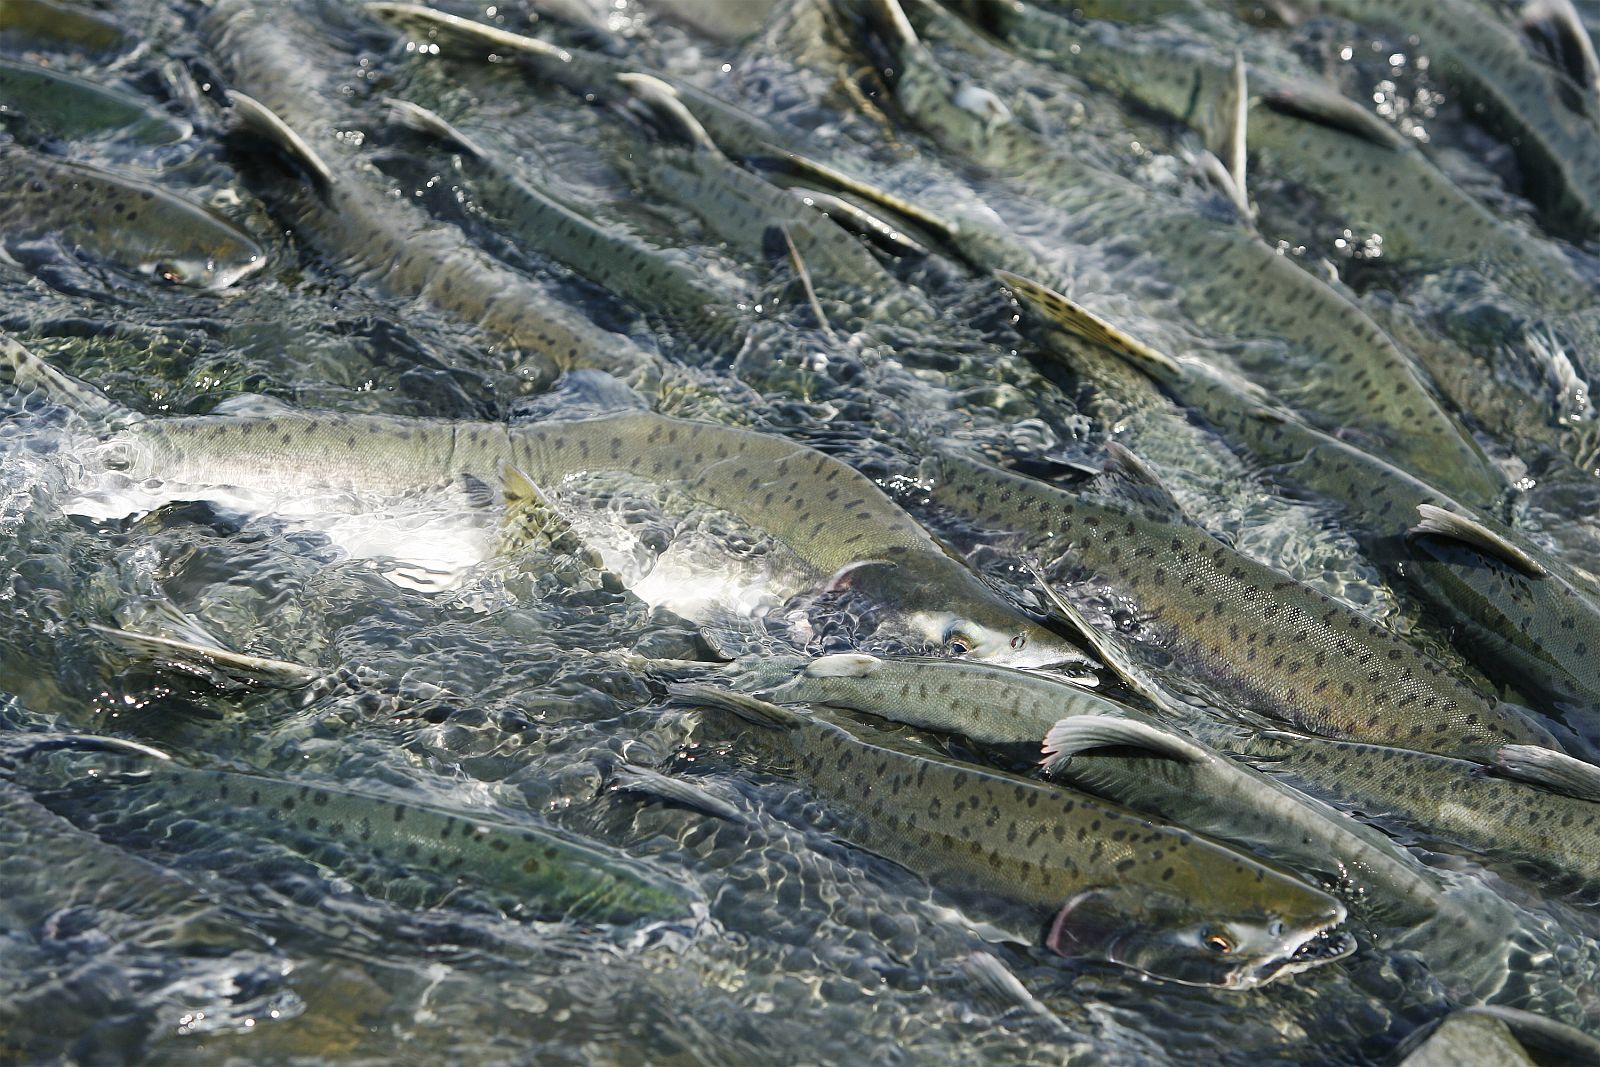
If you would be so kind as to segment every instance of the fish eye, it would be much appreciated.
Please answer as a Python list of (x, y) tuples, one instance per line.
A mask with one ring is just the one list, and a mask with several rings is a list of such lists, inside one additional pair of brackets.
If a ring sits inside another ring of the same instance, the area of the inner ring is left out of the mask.
[(1015, 651), (1021, 651), (1026, 647), (1027, 641), (1027, 635), (1019, 633), (1011, 638), (1010, 643), (1010, 648)]
[(155, 269), (156, 277), (169, 284), (176, 284), (184, 281), (184, 276), (181, 270), (175, 265), (163, 262), (158, 264)]
[(1212, 932), (1205, 935), (1202, 939), (1202, 943), (1208, 950), (1220, 954), (1228, 954), (1234, 950), (1233, 942), (1225, 935), (1216, 932)]
[(946, 650), (956, 656), (964, 656), (970, 653), (975, 646), (976, 642), (971, 637), (961, 630), (953, 628), (945, 634), (944, 642)]

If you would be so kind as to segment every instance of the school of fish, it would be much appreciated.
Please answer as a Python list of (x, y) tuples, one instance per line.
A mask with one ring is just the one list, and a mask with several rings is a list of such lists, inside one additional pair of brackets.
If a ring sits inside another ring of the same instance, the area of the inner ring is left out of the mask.
[(1600, 1063), (1600, 426), (1590, 387), (1600, 369), (1600, 12), (1570, 0), (513, 0), (503, 3), (306, 0), (5, 0), (0, 6), (0, 658), (0, 1060), (19, 1063), (423, 1060), (606, 1063)]

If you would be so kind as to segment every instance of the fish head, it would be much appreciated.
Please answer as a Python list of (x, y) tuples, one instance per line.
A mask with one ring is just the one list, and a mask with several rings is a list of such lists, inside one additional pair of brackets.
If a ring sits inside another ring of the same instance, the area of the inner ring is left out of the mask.
[(1040, 668), (1066, 664), (1085, 665), (1090, 663), (1079, 649), (1041, 624), (1004, 605), (967, 604), (964, 611), (920, 611), (909, 613), (908, 620), (919, 635), (948, 655), (1018, 668)]
[(1073, 896), (1051, 922), (1044, 944), (1063, 957), (1098, 959), (1181, 984), (1242, 990), (1257, 987), (1273, 979), (1341, 959), (1355, 950), (1354, 937), (1335, 929), (1346, 917), (1346, 908), (1332, 897), (1302, 883), (1281, 877), (1272, 897), (1232, 901), (1220, 891), (1204, 906), (1194, 898), (1132, 885), (1090, 889)]

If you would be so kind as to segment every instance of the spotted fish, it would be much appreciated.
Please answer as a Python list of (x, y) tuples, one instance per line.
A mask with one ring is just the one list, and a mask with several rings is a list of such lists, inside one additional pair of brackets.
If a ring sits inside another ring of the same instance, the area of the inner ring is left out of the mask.
[(28, 133), (75, 141), (111, 135), (143, 144), (166, 145), (186, 140), (194, 132), (191, 124), (127, 95), (86, 79), (38, 65), (0, 58), (0, 120), (21, 122)]
[[(1252, 71), (1246, 130), (1247, 147), (1265, 172), (1303, 186), (1360, 233), (1370, 229), (1383, 237), (1383, 262), (1433, 269), (1460, 263), (1480, 271), (1544, 311), (1592, 308), (1596, 292), (1553, 246), (1510, 225), (1461, 190), (1390, 126), (1325, 84), (1269, 70)], [(1230, 62), (1210, 49), (1168, 37), (1140, 38), (1102, 23), (1082, 24), (1017, 0), (1002, 0), (970, 8), (986, 27), (1026, 53), (1159, 110), (1203, 133), (1226, 118), (1216, 114), (1234, 79)]]
[(1334, 931), (1347, 914), (1339, 901), (1293, 876), (1188, 832), (1079, 792), (863, 740), (837, 722), (710, 686), (680, 685), (674, 689), (677, 700), (730, 713), (746, 726), (742, 740), (787, 762), (792, 773), (838, 808), (843, 818), (842, 837), (902, 865), (962, 899), (1019, 941), (1034, 943), (1043, 929), (1045, 946), (1062, 956), (1111, 962), (1166, 980), (1244, 990), (1353, 952), (1354, 938)]
[(1185, 518), (1142, 464), (1113, 444), (1112, 474), (1108, 485), (1073, 493), (951, 453), (940, 453), (924, 463), (933, 501), (979, 522), (1016, 548), (1060, 562), (1128, 605), (1145, 633), (1184, 665), (1228, 692), (1242, 705), (1324, 735), (1364, 739), (1489, 762), (1504, 743), (1523, 743), (1556, 748), (1554, 737), (1511, 706), (1498, 703), (1445, 666), (1354, 609), (1236, 551)]
[(46, 240), (57, 243), (67, 252), (166, 283), (213, 289), (227, 288), (266, 265), (266, 251), (236, 226), (201, 207), (149, 183), (82, 164), (58, 159), (16, 144), (0, 145), (0, 227), (7, 241)]
[[(870, 0), (862, 5), (871, 39), (881, 43), (893, 68), (894, 101), (907, 118), (943, 149), (965, 157), (1059, 208), (1078, 238), (1088, 242), (1135, 239), (1147, 253), (1150, 273), (1170, 287), (1184, 316), (1218, 335), (1277, 342), (1311, 358), (1309, 375), (1300, 359), (1293, 376), (1282, 376), (1283, 354), (1275, 346), (1242, 346), (1239, 357), (1246, 367), (1321, 426), (1361, 431), (1386, 457), (1469, 499), (1492, 497), (1504, 482), (1472, 440), (1441, 407), (1405, 352), (1347, 296), (1280, 255), (1246, 228), (1157, 195), (1046, 143), (1015, 121), (1000, 121), (965, 107), (970, 97), (922, 45), (895, 0)], [(1250, 355), (1258, 347), (1272, 355)]]
[(225, 0), (209, 10), (203, 26), (208, 41), (233, 78), (234, 119), (291, 157), (311, 177), (311, 187), (295, 190), (286, 205), (300, 232), (344, 270), (404, 299), (418, 298), (457, 318), (481, 327), (497, 345), (504, 347), (521, 376), (533, 384), (549, 383), (563, 370), (578, 366), (597, 367), (644, 386), (660, 376), (655, 359), (618, 335), (565, 308), (532, 281), (488, 256), (455, 228), (428, 223), (415, 208), (388, 195), (389, 185), (369, 163), (335, 138), (323, 93), (306, 79), (306, 49), (313, 46), (310, 32), (299, 32), (283, 11), (264, 9), (235, 0)]
[(286, 503), (328, 489), (371, 499), (455, 484), (468, 477), (487, 485), (500, 484), (502, 464), (511, 464), (538, 485), (556, 485), (569, 475), (617, 472), (672, 485), (679, 495), (699, 505), (721, 509), (778, 538), (819, 585), (855, 591), (894, 609), (891, 624), (902, 634), (954, 653), (1030, 667), (1084, 659), (1076, 649), (1001, 598), (951, 555), (866, 477), (840, 461), (776, 436), (642, 412), (522, 425), (294, 411), (171, 419), (144, 419), (49, 366), (11, 339), (0, 345), (4, 373), (23, 387), (43, 388), (102, 427), (115, 426), (100, 448), (102, 462), (125, 477), (157, 483), (160, 492), (193, 492), (196, 486), (238, 486)]
[[(780, 704), (805, 703), (847, 708), (916, 727), (961, 735), (987, 745), (1037, 749), (1046, 738), (1056, 778), (1077, 788), (1235, 844), (1261, 849), (1300, 870), (1314, 870), (1351, 881), (1360, 892), (1380, 894), (1386, 906), (1417, 917), (1431, 914), (1437, 888), (1413, 860), (1389, 842), (1337, 812), (1317, 804), (1127, 706), (1046, 674), (980, 663), (919, 657), (880, 658), (858, 654), (837, 654), (795, 664), (736, 664), (735, 671), (748, 670), (761, 698)], [(1186, 730), (1190, 715), (1176, 725)]]
[[(69, 749), (64, 741), (44, 742), (27, 758), (20, 778), (32, 787), (43, 804), (76, 820), (97, 822), (100, 834), (108, 832), (103, 819), (138, 821), (147, 832), (175, 832), (174, 824), (196, 820), (236, 829), (363, 873), (350, 855), (366, 855), (397, 873), (408, 869), (441, 878), (479, 884), (515, 894), (530, 914), (589, 922), (618, 923), (688, 917), (696, 897), (691, 890), (650, 870), (646, 865), (531, 823), (518, 823), (350, 789), (332, 782), (296, 782), (252, 772), (189, 767), (149, 750), (93, 738), (99, 749)], [(382, 893), (382, 879), (371, 880)]]

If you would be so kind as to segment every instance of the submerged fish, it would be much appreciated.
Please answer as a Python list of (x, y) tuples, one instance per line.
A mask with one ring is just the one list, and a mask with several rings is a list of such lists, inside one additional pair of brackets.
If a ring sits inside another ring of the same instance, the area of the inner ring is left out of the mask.
[(290, 157), (311, 177), (312, 187), (297, 190), (288, 206), (300, 233), (342, 268), (402, 298), (420, 298), (447, 313), (479, 327), (520, 360), (519, 373), (533, 384), (546, 384), (564, 370), (578, 366), (597, 367), (644, 385), (661, 373), (655, 359), (624, 338), (559, 305), (545, 290), (473, 245), (459, 230), (428, 222), (417, 209), (388, 195), (388, 182), (332, 135), (325, 96), (305, 77), (309, 33), (299, 33), (280, 11), (263, 9), (235, 0), (223, 0), (208, 11), (203, 28), (215, 52), (232, 74), (236, 91), (230, 96), (236, 120)]
[(675, 687), (678, 700), (731, 712), (749, 726), (741, 736), (758, 749), (780, 756), (803, 781), (836, 805), (842, 816), (841, 836), (899, 864), (962, 897), (1018, 941), (1035, 943), (1044, 929), (1044, 945), (1064, 957), (1107, 961), (1175, 982), (1243, 989), (1350, 954), (1355, 939), (1334, 932), (1347, 915), (1342, 903), (1297, 878), (1188, 832), (1081, 793), (965, 764), (910, 753), (860, 739), (835, 722), (708, 686)]
[(912, 121), (941, 146), (1001, 174), (1018, 187), (1056, 207), (1085, 241), (1138, 240), (1153, 276), (1170, 286), (1181, 312), (1209, 331), (1232, 338), (1275, 341), (1311, 358), (1310, 365), (1294, 359), (1292, 377), (1284, 376), (1281, 350), (1252, 354), (1258, 346), (1236, 346), (1247, 371), (1275, 381), (1279, 393), (1321, 425), (1363, 433), (1387, 456), (1468, 500), (1492, 499), (1505, 483), (1475, 444), (1441, 407), (1405, 352), (1345, 294), (1311, 275), (1246, 229), (1154, 193), (1046, 143), (1015, 121), (1001, 120), (975, 104), (922, 45), (895, 0), (867, 0), (867, 26), (889, 55), (896, 104)]
[[(848, 708), (917, 727), (961, 735), (985, 744), (1037, 750), (1045, 738), (1057, 780), (1223, 841), (1264, 848), (1277, 860), (1351, 881), (1359, 892), (1377, 894), (1391, 910), (1397, 906), (1415, 918), (1431, 914), (1437, 887), (1416, 862), (1391, 843), (1357, 823), (1204, 746), (1177, 735), (1139, 711), (1045, 674), (980, 663), (913, 657), (882, 658), (841, 653), (798, 664), (792, 673), (777, 663), (738, 664), (735, 669), (748, 670), (761, 698), (780, 704), (803, 703)], [(1190, 715), (1177, 724), (1188, 730)]]
[(98, 450), (105, 466), (164, 494), (208, 486), (243, 486), (272, 500), (293, 501), (321, 489), (373, 498), (448, 486), (467, 478), (495, 485), (506, 462), (540, 485), (555, 485), (571, 475), (618, 472), (665, 484), (698, 505), (722, 509), (771, 534), (790, 550), (814, 583), (855, 590), (893, 609), (893, 627), (952, 653), (1029, 667), (1082, 658), (1072, 646), (1010, 605), (945, 550), (870, 480), (839, 460), (775, 436), (642, 412), (525, 425), (461, 422), (284, 410), (260, 415), (219, 415), (174, 419), (144, 419), (49, 366), (10, 339), (2, 339), (0, 365), (21, 386), (43, 388), (102, 427), (117, 425)]
[(0, 119), (20, 118), (31, 132), (36, 128), (52, 137), (73, 140), (110, 135), (152, 145), (173, 144), (187, 139), (194, 132), (191, 124), (125, 94), (85, 79), (37, 65), (0, 58)]
[[(1174, 359), (1150, 348), (1059, 294), (1022, 277), (1001, 276), (1039, 320), (1046, 349), (1094, 377), (1100, 369), (1080, 346), (1089, 343), (1136, 375), (1118, 377), (1113, 387), (1125, 394), (1149, 391), (1155, 383), (1285, 480), (1323, 496), (1341, 508), (1343, 523), (1375, 565), (1425, 601), (1465, 654), (1502, 683), (1554, 699), (1567, 707), (1566, 725), (1577, 734), (1587, 759), (1600, 755), (1600, 726), (1592, 714), (1600, 695), (1591, 650), (1600, 646), (1600, 594), (1592, 581), (1527, 540), (1378, 457), (1306, 425), (1195, 359)], [(1432, 520), (1408, 540), (1418, 515)], [(1160, 398), (1138, 397), (1128, 402), (1139, 406)]]
[(0, 226), (8, 240), (53, 240), (71, 252), (168, 283), (215, 289), (229, 287), (266, 264), (266, 252), (239, 228), (203, 208), (148, 183), (81, 164), (57, 159), (15, 144), (0, 145)]
[[(1478, 116), (1517, 154), (1528, 195), (1539, 203), (1549, 228), (1585, 238), (1600, 234), (1600, 99), (1591, 75), (1556, 68), (1535, 57), (1514, 29), (1498, 18), (1493, 8), (1468, 0), (1291, 0), (1290, 7), (1334, 15), (1416, 39), (1419, 50), (1430, 58), (1430, 72), (1465, 98), (1469, 115)], [(1571, 30), (1586, 40), (1587, 32), (1580, 23)]]
[[(617, 923), (687, 917), (696, 898), (691, 890), (654, 872), (645, 865), (531, 823), (525, 824), (358, 791), (330, 782), (294, 782), (251, 772), (190, 768), (140, 746), (117, 745), (114, 739), (87, 739), (103, 750), (71, 750), (69, 741), (45, 742), (24, 758), (18, 778), (30, 786), (43, 804), (78, 821), (105, 812), (113, 821), (128, 817), (151, 829), (190, 820), (213, 823), (272, 840), (313, 857), (365, 854), (392, 869), (409, 869), (442, 878), (486, 885), (513, 893), (531, 914), (588, 922)], [(372, 878), (380, 894), (383, 880)]]
[(1118, 446), (1114, 446), (1108, 486), (1072, 493), (953, 454), (938, 454), (924, 463), (933, 501), (974, 519), (1015, 547), (1065, 563), (1127, 605), (1143, 629), (1179, 662), (1229, 693), (1243, 705), (1323, 735), (1364, 739), (1489, 762), (1504, 743), (1557, 746), (1551, 735), (1516, 709), (1483, 694), (1444, 665), (1354, 609), (1238, 552), (1185, 518), (1148, 471)]
[[(1455, 264), (1469, 266), (1497, 280), (1544, 311), (1592, 308), (1597, 295), (1553, 246), (1506, 223), (1458, 187), (1390, 126), (1325, 84), (1269, 70), (1252, 72), (1245, 135), (1248, 148), (1266, 172), (1302, 185), (1357, 230), (1382, 234), (1382, 261), (1432, 269)], [(1104, 25), (1079, 23), (1017, 0), (1001, 0), (968, 8), (982, 24), (1031, 56), (1047, 60), (1071, 75), (1105, 86), (1167, 114), (1206, 135), (1227, 118), (1219, 104), (1231, 89), (1234, 74), (1227, 58), (1188, 41), (1175, 42), (1170, 36), (1140, 37)]]

